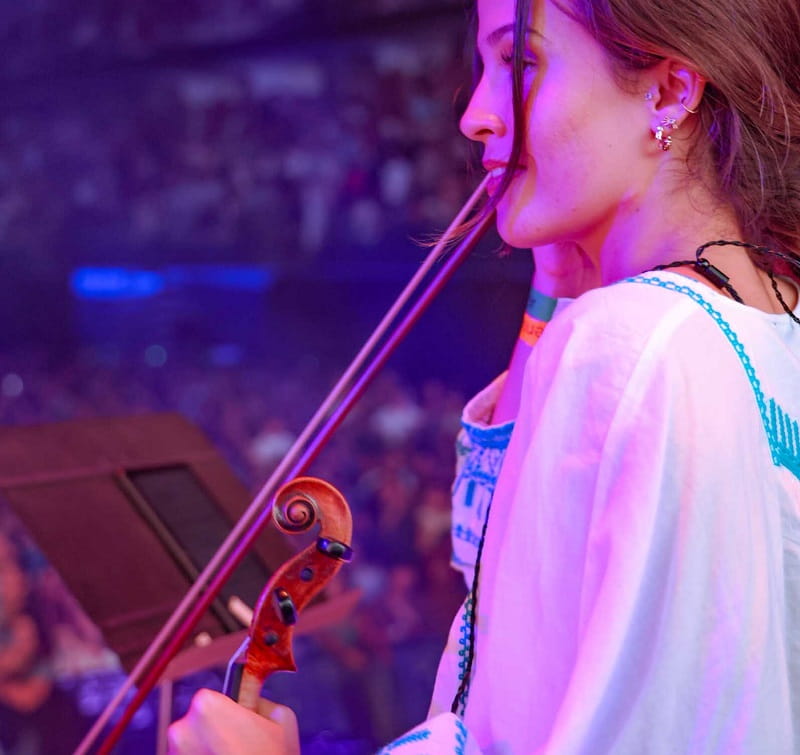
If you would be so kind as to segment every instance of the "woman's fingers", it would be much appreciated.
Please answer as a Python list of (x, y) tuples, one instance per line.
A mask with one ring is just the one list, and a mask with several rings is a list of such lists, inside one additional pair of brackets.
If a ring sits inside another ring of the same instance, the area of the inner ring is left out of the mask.
[(300, 751), (296, 716), (291, 709), (265, 700), (259, 700), (258, 713), (247, 710), (227, 697), (211, 690), (200, 690), (194, 697), (186, 715), (170, 727), (168, 733), (169, 755), (298, 755)]
[(299, 744), (299, 732), (297, 718), (293, 710), (286, 706), (280, 705), (264, 698), (260, 698), (258, 702), (258, 714), (276, 724), (282, 733), (286, 755), (299, 755), (300, 751)]

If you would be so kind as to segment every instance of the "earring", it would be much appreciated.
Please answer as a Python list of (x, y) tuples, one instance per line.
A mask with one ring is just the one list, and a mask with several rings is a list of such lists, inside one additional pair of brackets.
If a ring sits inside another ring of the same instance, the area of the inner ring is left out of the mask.
[(654, 136), (658, 143), (661, 150), (665, 152), (671, 148), (672, 144), (672, 136), (666, 132), (670, 131), (674, 131), (678, 129), (678, 123), (676, 119), (666, 115), (655, 130)]
[(683, 98), (680, 102), (681, 107), (688, 113), (693, 114), (697, 114), (699, 108), (693, 110), (686, 106), (684, 101)]
[(649, 101), (653, 100), (655, 95), (652, 91), (648, 91), (644, 96), (645, 100)]

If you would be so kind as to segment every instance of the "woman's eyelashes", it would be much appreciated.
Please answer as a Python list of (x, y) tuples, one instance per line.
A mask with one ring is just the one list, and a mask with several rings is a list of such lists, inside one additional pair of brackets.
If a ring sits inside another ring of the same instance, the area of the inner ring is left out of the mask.
[[(524, 54), (522, 62), (523, 68), (527, 71), (535, 69), (537, 64), (536, 59), (528, 53)], [(514, 59), (513, 50), (500, 53), (500, 59), (503, 65), (510, 68), (513, 67)]]

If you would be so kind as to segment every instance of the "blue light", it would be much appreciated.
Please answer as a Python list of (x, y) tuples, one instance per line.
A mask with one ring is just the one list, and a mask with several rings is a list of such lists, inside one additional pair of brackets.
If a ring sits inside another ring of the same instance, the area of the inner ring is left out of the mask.
[(207, 265), (201, 264), (172, 266), (160, 271), (120, 267), (85, 267), (76, 269), (71, 276), (71, 289), (78, 298), (94, 300), (125, 300), (150, 298), (166, 290), (177, 291), (200, 287), (207, 289), (259, 292), (266, 291), (274, 281), (274, 275), (268, 268), (260, 266), (232, 265)]
[(155, 296), (163, 290), (165, 285), (164, 278), (160, 273), (140, 269), (108, 267), (87, 267), (76, 269), (72, 274), (70, 283), (72, 291), (78, 298), (100, 300), (140, 299)]
[(198, 264), (175, 266), (167, 268), (164, 274), (169, 286), (181, 287), (196, 285), (219, 289), (254, 291), (265, 291), (273, 281), (273, 273), (263, 266)]

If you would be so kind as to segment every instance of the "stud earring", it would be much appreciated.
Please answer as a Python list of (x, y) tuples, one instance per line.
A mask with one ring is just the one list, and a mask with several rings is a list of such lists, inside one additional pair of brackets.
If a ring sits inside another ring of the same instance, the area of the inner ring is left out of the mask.
[(644, 96), (645, 100), (649, 101), (653, 100), (655, 96), (653, 92), (652, 91), (648, 91)]
[(654, 136), (659, 145), (660, 149), (665, 152), (670, 150), (672, 143), (672, 137), (667, 131), (678, 131), (678, 123), (676, 119), (666, 115), (655, 130)]

